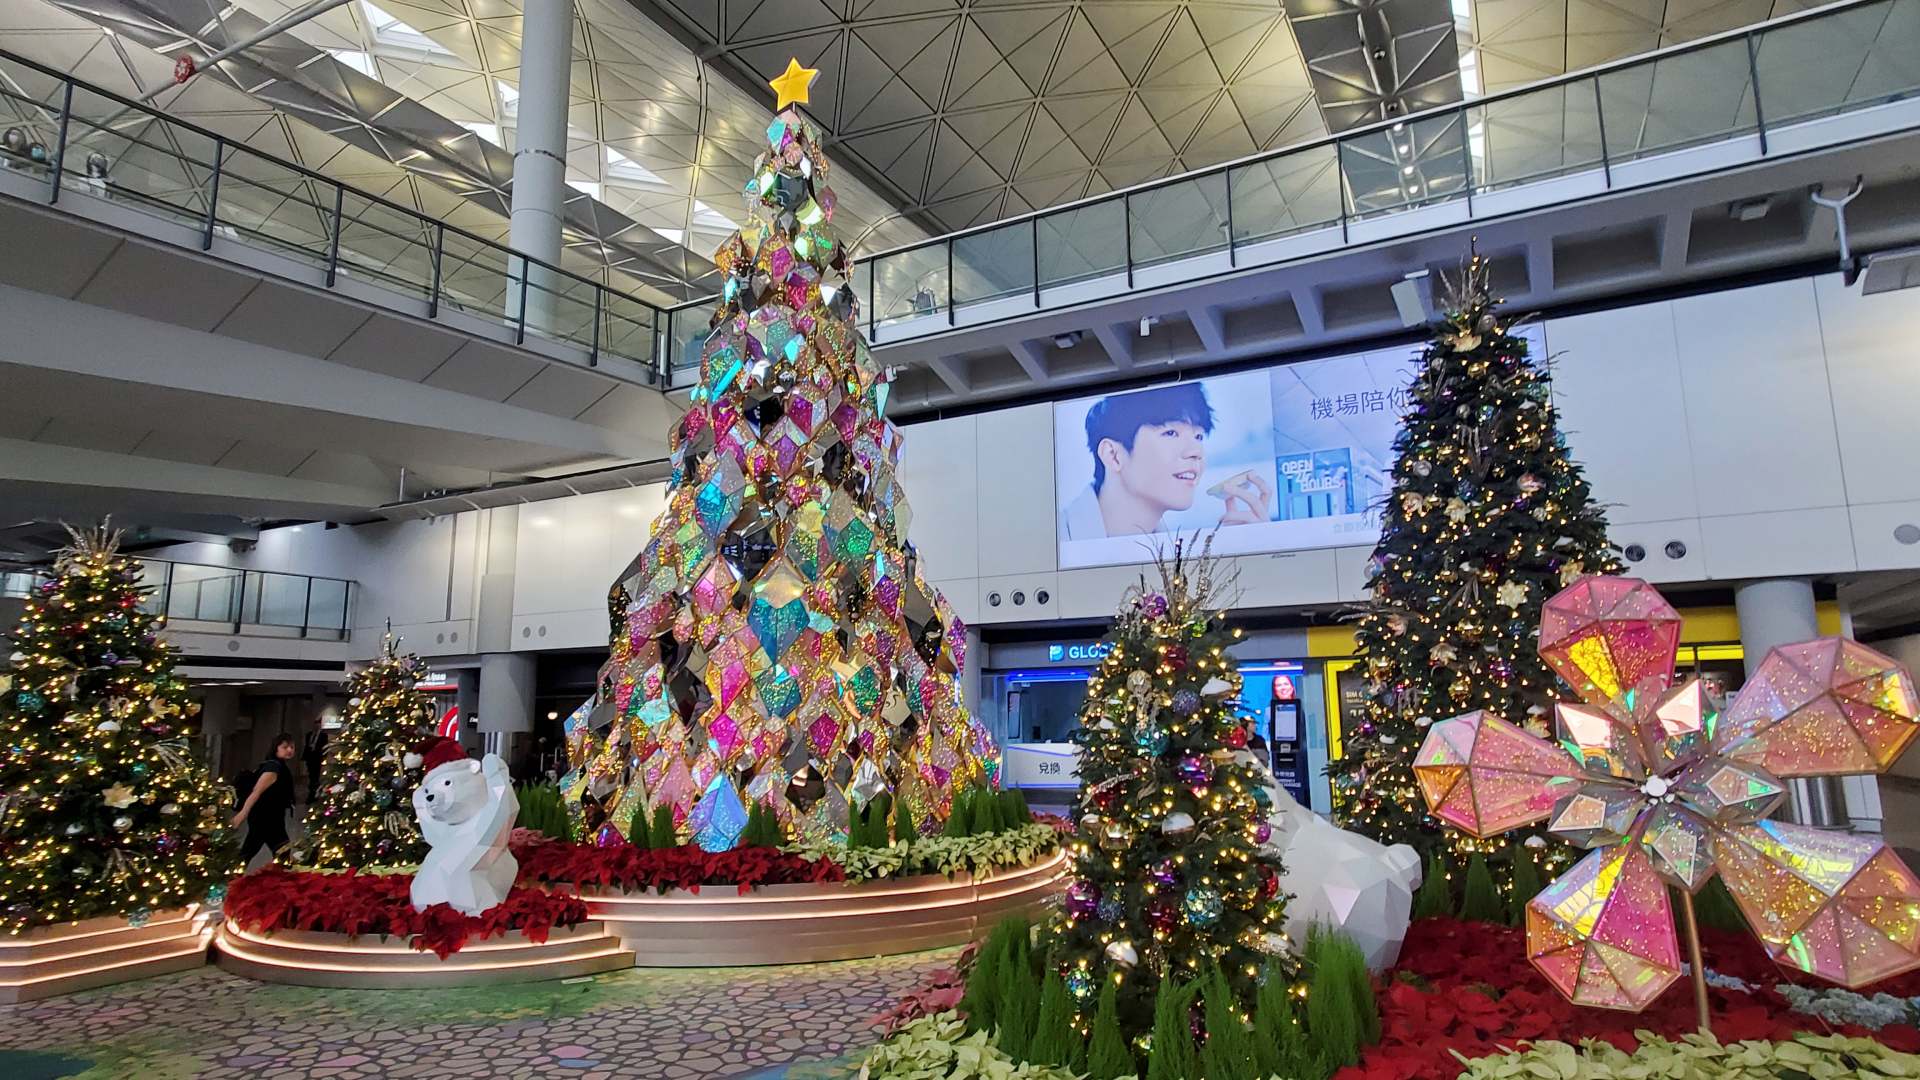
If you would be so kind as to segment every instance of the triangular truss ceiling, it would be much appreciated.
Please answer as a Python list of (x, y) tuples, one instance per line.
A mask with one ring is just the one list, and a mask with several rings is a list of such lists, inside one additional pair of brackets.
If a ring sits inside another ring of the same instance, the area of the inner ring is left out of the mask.
[(1494, 92), (1727, 31), (1821, 5), (1807, 0), (1473, 0), (1474, 44), (1477, 48), (1482, 90)]
[(635, 0), (638, 7), (694, 42), (745, 84), (779, 73), (790, 55), (822, 72), (812, 94), (812, 114), (836, 136), (836, 149), (910, 213), (939, 229), (955, 229), (1135, 184), (1326, 133), (1310, 75), (1279, 0), (1195, 0), (1161, 3), (1089, 0), (960, 3), (953, 0)]

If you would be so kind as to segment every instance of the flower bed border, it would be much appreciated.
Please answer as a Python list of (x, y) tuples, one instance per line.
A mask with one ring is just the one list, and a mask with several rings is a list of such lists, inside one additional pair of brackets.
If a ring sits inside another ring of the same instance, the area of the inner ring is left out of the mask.
[(1064, 887), (1069, 868), (1062, 850), (1033, 863), (983, 874), (929, 875), (861, 881), (767, 885), (748, 891), (675, 889), (660, 893), (587, 888), (580, 891), (591, 913), (634, 952), (636, 967), (718, 967), (808, 963), (906, 953), (964, 944), (982, 937), (997, 921), (1017, 915), (1036, 917)]

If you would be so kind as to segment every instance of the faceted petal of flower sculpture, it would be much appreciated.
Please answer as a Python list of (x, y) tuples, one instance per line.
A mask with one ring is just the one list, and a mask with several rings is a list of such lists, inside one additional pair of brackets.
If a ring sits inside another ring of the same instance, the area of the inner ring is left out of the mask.
[(1716, 749), (1732, 758), (1756, 764), (1781, 778), (1885, 771), (1920, 732), (1915, 691), (1910, 674), (1897, 662), (1859, 643), (1837, 638), (1825, 638), (1771, 649), (1730, 706), (1714, 738)]
[(1628, 835), (1647, 800), (1638, 788), (1612, 783), (1590, 781), (1556, 803), (1548, 822), (1548, 830), (1578, 847), (1593, 848), (1621, 842)]
[(1666, 885), (1639, 846), (1623, 843), (1592, 852), (1533, 899), (1527, 906), (1528, 955), (1535, 967), (1575, 1005), (1638, 1011), (1680, 976), (1680, 960)]
[(1561, 748), (1485, 712), (1475, 711), (1432, 725), (1413, 766), (1430, 812), (1443, 821), (1475, 837), (1486, 837), (1548, 817), (1566, 785), (1582, 775), (1577, 763)]
[(1594, 705), (1560, 702), (1555, 704), (1555, 716), (1564, 739), (1574, 747), (1579, 761), (1587, 770), (1623, 778), (1642, 779), (1648, 772), (1640, 741), (1631, 722), (1617, 717), (1610, 711), (1620, 706)]
[(1713, 847), (1721, 873), (1748, 922), (1775, 961), (1853, 988), (1920, 967), (1920, 879), (1878, 838), (1823, 830), (1774, 821), (1766, 821), (1717, 831)]
[(1638, 840), (1658, 873), (1669, 882), (1690, 892), (1697, 891), (1714, 873), (1715, 865), (1711, 857), (1710, 825), (1691, 810), (1669, 804), (1658, 806), (1645, 816)]
[(1640, 688), (1656, 694), (1671, 684), (1681, 626), (1680, 616), (1650, 584), (1633, 579), (1591, 575), (1561, 591), (1543, 605), (1539, 651), (1548, 664), (1568, 682), (1582, 699), (1594, 703), (1623, 700), (1628, 691)]
[(1703, 682), (1696, 677), (1668, 691), (1654, 702), (1648, 715), (1637, 725), (1650, 774), (1665, 775), (1705, 755), (1709, 749), (1710, 734), (1719, 722), (1719, 711)]
[(1785, 797), (1785, 787), (1779, 780), (1759, 768), (1719, 757), (1714, 757), (1695, 765), (1676, 777), (1673, 789), (1675, 794), (1706, 819), (1721, 825), (1743, 824), (1759, 820), (1771, 813)]

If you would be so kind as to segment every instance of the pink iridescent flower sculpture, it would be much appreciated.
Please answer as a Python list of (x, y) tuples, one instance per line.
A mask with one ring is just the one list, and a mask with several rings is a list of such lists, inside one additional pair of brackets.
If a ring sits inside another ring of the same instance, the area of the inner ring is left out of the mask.
[(1765, 820), (1784, 798), (1788, 778), (1885, 771), (1920, 731), (1911, 674), (1893, 660), (1850, 640), (1828, 638), (1774, 648), (1723, 712), (1696, 679), (1673, 686), (1681, 618), (1651, 586), (1633, 579), (1589, 576), (1545, 604), (1539, 645), (1542, 655), (1584, 701), (1557, 704), (1558, 745), (1479, 711), (1434, 724), (1413, 765), (1430, 810), (1445, 823), (1480, 839), (1545, 818), (1550, 831), (1592, 852), (1527, 904), (1529, 960), (1575, 1004), (1639, 1011), (1680, 975), (1681, 961), (1667, 885), (1697, 892), (1717, 871), (1774, 960), (1853, 988), (1920, 966), (1920, 879), (1877, 838)]

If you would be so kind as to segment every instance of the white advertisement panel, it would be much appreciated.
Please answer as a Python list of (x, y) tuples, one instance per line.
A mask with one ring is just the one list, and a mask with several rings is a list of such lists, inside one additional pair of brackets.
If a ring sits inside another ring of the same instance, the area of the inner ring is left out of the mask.
[[(1064, 402), (1055, 405), (1055, 465), (1060, 569), (1144, 562), (1160, 537), (1218, 528), (1213, 548), (1217, 554), (1250, 554), (1370, 544), (1378, 538), (1380, 501), (1390, 486), (1395, 440), (1422, 348), (1403, 346)], [(1536, 360), (1546, 354), (1542, 329), (1537, 324), (1522, 331)]]

